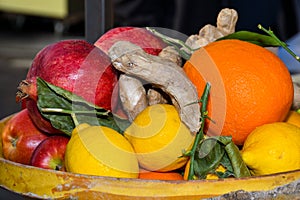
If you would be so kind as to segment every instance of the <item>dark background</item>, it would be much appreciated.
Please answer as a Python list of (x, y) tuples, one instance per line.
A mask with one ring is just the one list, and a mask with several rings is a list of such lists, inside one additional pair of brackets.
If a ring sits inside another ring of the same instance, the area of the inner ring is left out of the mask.
[[(265, 27), (270, 27), (282, 40), (286, 40), (291, 37), (299, 31), (299, 20), (296, 16), (295, 0), (266, 0), (262, 1), (254, 0), (250, 1), (240, 0), (211, 0), (209, 1), (199, 0), (114, 0), (110, 22), (112, 21), (111, 27), (122, 26), (137, 26), (142, 27), (149, 26), (169, 28), (174, 29), (187, 35), (196, 34), (200, 28), (207, 24), (211, 24), (215, 25), (217, 16), (220, 10), (225, 7), (234, 8), (238, 11), (239, 17), (236, 30), (249, 30), (259, 32), (256, 26), (260, 23)], [(66, 25), (63, 31), (59, 32), (55, 31), (55, 25), (58, 20), (36, 16), (24, 15), (16, 13), (8, 13), (0, 11), (0, 92), (1, 96), (0, 101), (0, 118), (1, 118), (17, 111), (20, 107), (15, 101), (15, 94), (17, 90), (18, 83), (25, 78), (27, 71), (30, 66), (32, 60), (37, 52), (46, 45), (62, 39), (73, 38), (83, 38), (87, 37), (85, 27), (85, 18)], [(81, 11), (85, 12), (85, 7), (83, 6)], [(92, 26), (97, 26), (97, 24), (92, 24)], [(99, 34), (94, 39), (99, 38)]]
[[(106, 30), (111, 27), (122, 26), (136, 26), (143, 27), (148, 26), (170, 28), (188, 35), (198, 33), (199, 29), (207, 24), (211, 24), (215, 25), (217, 15), (221, 9), (225, 7), (234, 8), (238, 11), (239, 17), (237, 26), (237, 30), (245, 30), (258, 31), (257, 25), (261, 24), (266, 27), (271, 27), (274, 31), (282, 40), (286, 40), (299, 32), (299, 17), (297, 17), (299, 7), (295, 7), (299, 1), (295, 0), (253, 0), (251, 1), (241, 0), (137, 0), (114, 0), (112, 4), (112, 12), (107, 21), (112, 24), (106, 24)], [(0, 108), (0, 119), (5, 117), (20, 110), (20, 105), (15, 102), (15, 95), (18, 85), (21, 80), (25, 79), (27, 71), (36, 53), (46, 45), (63, 39), (72, 38), (87, 38), (86, 22), (84, 16), (82, 19), (67, 25), (61, 30), (56, 30), (55, 25), (59, 20), (16, 13), (9, 13), (0, 11)], [(5, 199), (24, 199), (19, 196), (1, 189), (0, 190), (0, 200)], [(84, 6), (81, 11), (85, 12), (85, 16), (89, 16), (94, 13), (86, 13)], [(95, 40), (101, 33), (95, 33), (96, 37), (91, 38)], [(100, 26), (98, 23), (93, 26)], [(101, 15), (96, 13), (96, 16)]]

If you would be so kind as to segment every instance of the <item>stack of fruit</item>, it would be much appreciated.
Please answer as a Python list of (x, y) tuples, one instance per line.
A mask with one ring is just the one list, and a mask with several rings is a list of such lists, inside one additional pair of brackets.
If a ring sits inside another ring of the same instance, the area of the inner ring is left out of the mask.
[[(172, 51), (167, 57), (160, 54), (167, 48), (169, 43), (144, 28), (123, 27), (110, 30), (93, 45), (83, 40), (64, 40), (47, 46), (38, 53), (32, 63), (25, 80), (20, 83), (18, 96), (25, 108), (14, 115), (6, 124), (2, 134), (3, 157), (9, 160), (38, 167), (75, 173), (127, 178), (162, 179), (169, 180), (225, 178), (269, 174), (300, 169), (300, 114), (291, 109), (294, 95), (293, 84), (290, 73), (284, 64), (275, 54), (256, 44), (232, 38), (214, 41), (197, 50), (192, 51), (190, 59), (175, 62), (170, 58), (175, 55), (176, 61), (181, 60)], [(142, 83), (135, 88), (130, 88), (130, 82), (126, 82), (129, 88), (123, 91), (120, 81), (122, 76), (127, 76)], [(150, 93), (153, 89), (160, 99), (150, 103)], [(139, 108), (135, 116), (130, 115)], [(117, 43), (124, 40), (128, 43)], [(163, 70), (171, 72), (164, 74)], [(143, 96), (137, 96), (139, 91)]]

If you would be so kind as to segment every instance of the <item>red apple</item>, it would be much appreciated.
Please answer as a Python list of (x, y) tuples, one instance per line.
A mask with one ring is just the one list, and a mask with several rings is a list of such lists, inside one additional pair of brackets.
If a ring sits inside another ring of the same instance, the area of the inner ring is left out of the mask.
[(33, 123), (29, 116), (27, 109), (24, 109), (14, 115), (7, 123), (4, 128), (2, 134), (3, 156), (7, 159), (16, 162), (24, 164), (30, 164), (30, 160), (33, 152), (38, 145), (44, 140), (48, 137), (48, 136), (39, 130)]
[(39, 144), (37, 148), (35, 150), (32, 156), (31, 161), (31, 165), (36, 167), (40, 167), (40, 168), (57, 170), (61, 171), (65, 171), (64, 164), (64, 157), (67, 144), (69, 140), (69, 137), (61, 135), (54, 135), (49, 137)]

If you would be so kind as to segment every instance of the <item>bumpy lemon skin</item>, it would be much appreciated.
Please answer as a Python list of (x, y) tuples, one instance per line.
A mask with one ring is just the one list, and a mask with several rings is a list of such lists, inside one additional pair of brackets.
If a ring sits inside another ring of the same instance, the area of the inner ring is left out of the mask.
[(296, 125), (296, 126), (300, 127), (300, 113), (296, 112), (295, 110), (291, 110), (288, 114), (285, 120), (285, 122)]
[(90, 126), (86, 124), (81, 124), (73, 130), (71, 138), (67, 146), (65, 156), (65, 161), (66, 171), (81, 174), (116, 177), (121, 178), (138, 178), (139, 169), (138, 162), (131, 144), (122, 135), (110, 128), (102, 126)]
[(284, 122), (276, 122), (274, 123), (266, 124), (258, 127), (248, 136), (241, 151), (242, 158), (247, 166), (250, 168), (252, 175), (264, 175), (295, 170), (300, 169), (300, 128), (294, 125)]
[(188, 157), (183, 156), (183, 152), (190, 150), (194, 141), (195, 136), (190, 131), (181, 121), (177, 111), (173, 105), (163, 104), (154, 104), (156, 105), (149, 106), (145, 109), (136, 117), (131, 125), (125, 130), (124, 135), (132, 145), (137, 155), (140, 167), (150, 171), (158, 171), (163, 172), (170, 171), (181, 168), (186, 164)]

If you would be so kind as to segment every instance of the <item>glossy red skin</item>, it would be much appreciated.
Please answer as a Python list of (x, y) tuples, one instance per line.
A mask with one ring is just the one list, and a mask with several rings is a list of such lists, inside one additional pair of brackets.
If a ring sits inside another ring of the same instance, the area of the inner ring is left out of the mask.
[(144, 49), (147, 53), (154, 55), (158, 55), (159, 53), (166, 45), (161, 39), (155, 36), (150, 32), (144, 28), (132, 27), (118, 27), (110, 30), (101, 36), (94, 44), (96, 46), (102, 50), (103, 51), (107, 53), (109, 49), (115, 42), (120, 41), (128, 41), (133, 43), (139, 46)]
[(26, 78), (27, 82), (36, 84), (36, 77), (39, 77), (52, 84), (61, 87), (78, 95), (81, 96), (88, 101), (109, 110), (111, 110), (112, 105), (111, 98), (112, 93), (117, 81), (117, 72), (111, 64), (110, 59), (107, 55), (93, 45), (83, 40), (65, 40), (48, 45), (37, 54), (33, 61)]
[(31, 164), (33, 166), (46, 169), (50, 169), (62, 171), (65, 171), (64, 164), (64, 157), (67, 144), (69, 140), (69, 138), (65, 136), (59, 135), (54, 135), (49, 137), (39, 144), (39, 145), (35, 150), (32, 156), (30, 165)]
[[(144, 51), (150, 54), (154, 55), (158, 55), (161, 51), (163, 48), (167, 46), (165, 42), (148, 31), (144, 28), (135, 27), (131, 27), (127, 26), (128, 27), (118, 27), (111, 29), (101, 36), (94, 44), (96, 47), (100, 48), (103, 52), (107, 53), (109, 49), (115, 42), (120, 41), (128, 41), (133, 43), (139, 46), (144, 49)], [(121, 105), (118, 105), (118, 107), (114, 107), (113, 112), (118, 115), (124, 118), (128, 118), (124, 111)]]
[(33, 153), (36, 147), (44, 140), (48, 137), (47, 135), (42, 132), (38, 129), (36, 127), (30, 118), (28, 114), (28, 109), (24, 109), (14, 115), (7, 123), (4, 128), (2, 135), (3, 154), (4, 158), (12, 161), (24, 164), (30, 164), (30, 160)]
[[(57, 42), (44, 47), (35, 57), (27, 74), (26, 81), (30, 84), (27, 88), (24, 86), (22, 91), (28, 94), (31, 100), (37, 101), (37, 95), (36, 78), (39, 77), (48, 82), (83, 97), (85, 100), (111, 111), (117, 105), (117, 97), (113, 97), (113, 91), (117, 85), (118, 73), (111, 64), (109, 57), (98, 48), (84, 40), (78, 40), (72, 39)], [(44, 120), (38, 111), (36, 105), (28, 100), (26, 106), (29, 110), (30, 115), (36, 125), (42, 130), (49, 133), (55, 133), (60, 132), (52, 127), (48, 120)]]
[(34, 100), (30, 98), (29, 97), (26, 101), (26, 107), (28, 111), (30, 117), (34, 123), (38, 128), (40, 130), (49, 134), (63, 134), (63, 132), (57, 129), (52, 126), (48, 119), (44, 118), (41, 114), (38, 109), (36, 100)]

